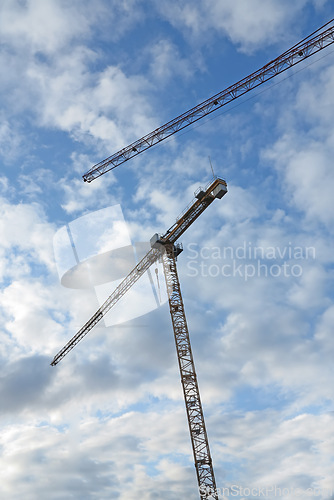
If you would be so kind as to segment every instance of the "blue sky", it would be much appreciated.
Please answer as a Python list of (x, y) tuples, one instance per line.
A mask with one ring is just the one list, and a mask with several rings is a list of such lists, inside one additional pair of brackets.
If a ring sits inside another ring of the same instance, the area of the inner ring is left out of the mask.
[[(1, 377), (0, 497), (6, 499), (172, 499), (199, 498), (167, 304), (115, 326), (112, 319), (91, 332), (57, 367), (49, 367), (53, 357), (99, 306), (95, 288), (61, 286), (53, 237), (80, 218), (117, 205), (123, 214), (130, 245), (148, 241), (155, 232), (164, 232), (193, 197), (195, 189), (211, 180), (210, 156), (215, 172), (227, 180), (229, 191), (224, 199), (215, 201), (182, 237), (184, 251), (177, 260), (218, 488), (234, 487), (235, 498), (257, 498), (262, 487), (270, 499), (280, 495), (289, 500), (297, 497), (296, 488), (322, 498), (334, 498), (333, 433), (333, 261), (334, 177), (333, 172), (334, 138), (332, 121), (334, 74), (333, 48), (328, 48), (240, 100), (87, 185), (80, 177), (94, 164), (269, 62), (333, 17), (333, 4), (327, 0), (236, 0), (204, 1), (68, 0), (3, 0), (0, 7), (1, 59), (0, 181)], [(139, 290), (123, 307), (130, 312), (138, 304)], [(87, 235), (87, 249), (97, 237), (88, 224)], [(101, 251), (108, 242), (108, 230), (101, 235)], [(164, 285), (160, 268), (158, 273), (161, 289)]]

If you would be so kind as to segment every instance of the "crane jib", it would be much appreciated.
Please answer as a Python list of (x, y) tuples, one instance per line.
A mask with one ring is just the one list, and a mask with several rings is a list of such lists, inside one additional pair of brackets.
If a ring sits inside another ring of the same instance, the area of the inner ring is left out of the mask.
[(93, 166), (88, 172), (83, 175), (84, 182), (90, 182), (134, 157), (181, 130), (194, 123), (218, 109), (285, 71), (300, 62), (328, 46), (334, 42), (334, 26), (323, 28), (333, 23), (333, 19), (317, 30), (318, 31), (323, 30), (315, 36), (311, 35), (288, 50), (258, 70), (219, 93), (210, 98), (129, 145)]
[(203, 188), (201, 186), (195, 193), (195, 199), (191, 202), (177, 219), (175, 224), (168, 229), (164, 235), (151, 239), (151, 248), (148, 252), (127, 276), (123, 280), (97, 311), (60, 351), (55, 356), (51, 364), (53, 366), (57, 365), (100, 321), (103, 317), (120, 299), (148, 269), (157, 260), (161, 257), (161, 253), (165, 244), (173, 244), (212, 202), (215, 198), (220, 199), (227, 193), (227, 186), (226, 181), (218, 177), (216, 177)]

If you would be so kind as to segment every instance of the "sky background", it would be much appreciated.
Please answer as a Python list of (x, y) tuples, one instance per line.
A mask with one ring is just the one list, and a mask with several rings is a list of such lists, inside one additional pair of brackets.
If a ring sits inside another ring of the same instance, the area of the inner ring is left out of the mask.
[[(333, 334), (334, 310), (333, 298), (334, 144), (333, 116), (334, 96), (333, 45), (230, 105), (89, 184), (80, 178), (89, 167), (259, 68), (334, 17), (333, 2), (324, 0), (175, 0), (163, 1), (145, 0), (2, 0), (0, 7), (0, 168), (0, 295), (0, 404), (0, 499), (69, 499), (170, 500), (199, 498), (169, 312), (166, 303), (119, 325), (98, 325), (57, 367), (49, 366), (53, 357), (100, 306), (93, 287), (63, 287), (53, 238), (61, 229), (79, 220), (104, 220), (95, 212), (118, 205), (127, 228), (128, 245), (148, 241), (155, 232), (164, 232), (193, 197), (193, 192), (212, 178), (209, 155), (216, 174), (227, 180), (229, 192), (222, 200), (215, 201), (181, 238), (184, 249), (177, 262), (218, 488), (233, 487), (234, 498), (257, 498), (263, 487), (268, 498), (297, 498), (296, 488), (319, 498), (333, 498), (334, 482)], [(100, 235), (83, 223), (80, 236), (86, 249), (100, 237), (104, 245), (115, 236), (108, 225)], [(131, 296), (124, 307), (131, 312), (137, 299)], [(161, 269), (157, 272), (161, 291), (164, 285)]]

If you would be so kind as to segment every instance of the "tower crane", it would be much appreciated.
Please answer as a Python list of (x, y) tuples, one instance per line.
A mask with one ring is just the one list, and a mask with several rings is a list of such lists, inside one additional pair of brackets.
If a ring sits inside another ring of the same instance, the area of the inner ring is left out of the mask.
[(200, 188), (196, 191), (194, 200), (190, 203), (172, 226), (162, 235), (154, 234), (150, 241), (152, 247), (143, 258), (123, 280), (109, 297), (96, 312), (62, 349), (55, 356), (51, 364), (53, 366), (57, 365), (92, 329), (103, 317), (125, 294), (133, 285), (149, 268), (157, 259), (162, 259), (171, 316), (184, 397), (199, 491), (201, 499), (213, 498), (218, 500), (217, 490), (199, 390), (184, 307), (176, 264), (177, 257), (182, 251), (182, 246), (177, 242), (179, 238), (215, 199), (221, 199), (227, 192), (227, 184), (222, 178), (216, 177), (204, 188)]
[(280, 74), (288, 69), (328, 46), (334, 43), (334, 18), (310, 35), (258, 70), (205, 101), (134, 142), (102, 161), (93, 166), (88, 172), (83, 175), (83, 181), (89, 182), (136, 156), (179, 131), (194, 123), (269, 80)]
[[(154, 235), (151, 240), (151, 249), (117, 287), (104, 303), (76, 334), (55, 356), (50, 365), (55, 366), (77, 345), (150, 267), (157, 259), (162, 259), (179, 366), (199, 489), (201, 499), (213, 498), (218, 500), (216, 485), (201, 401), (197, 381), (187, 324), (176, 265), (177, 257), (182, 251), (182, 246), (176, 241), (216, 198), (221, 199), (227, 192), (227, 185), (223, 179), (216, 177), (204, 188), (200, 188), (195, 194), (195, 199), (164, 235)], [(334, 18), (307, 37), (258, 70), (148, 134), (93, 166), (83, 177), (84, 182), (90, 182), (176, 133), (259, 86), (328, 46), (334, 43)]]

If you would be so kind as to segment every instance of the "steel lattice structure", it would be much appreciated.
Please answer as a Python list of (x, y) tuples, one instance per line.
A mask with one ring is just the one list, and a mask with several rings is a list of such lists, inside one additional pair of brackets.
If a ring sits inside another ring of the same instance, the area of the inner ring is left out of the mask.
[(227, 185), (223, 179), (216, 177), (203, 188), (199, 188), (195, 193), (195, 198), (186, 208), (164, 235), (155, 234), (151, 240), (151, 249), (124, 279), (104, 303), (76, 334), (55, 356), (51, 363), (52, 367), (57, 365), (94, 327), (112, 307), (116, 304), (157, 259), (162, 259), (165, 277), (179, 365), (192, 446), (200, 496), (202, 499), (213, 498), (217, 500), (216, 485), (200, 396), (190, 342), (186, 319), (176, 265), (176, 258), (182, 251), (182, 246), (176, 242), (180, 235), (184, 233), (206, 208), (216, 199), (221, 199), (227, 192)]
[(196, 471), (200, 494), (200, 498), (205, 499), (209, 497), (218, 500), (217, 490), (203, 412), (191, 346), (188, 329), (177, 270), (176, 261), (177, 248), (170, 244), (165, 247), (165, 251), (163, 255), (163, 264), (173, 328), (178, 360), (185, 403)]
[(334, 42), (334, 26), (332, 26), (334, 19), (331, 20), (312, 34), (255, 72), (251, 74), (217, 94), (141, 138), (102, 161), (93, 166), (88, 172), (83, 175), (84, 181), (89, 182), (136, 156), (179, 131), (194, 123), (234, 100), (266, 82), (328, 46)]
[(161, 253), (159, 250), (152, 248), (136, 266), (116, 288), (114, 291), (96, 312), (77, 333), (57, 354), (50, 365), (54, 366), (59, 363), (68, 352), (72, 350), (103, 317), (121, 298), (148, 269), (160, 257)]

